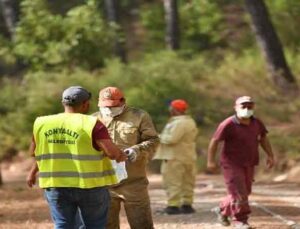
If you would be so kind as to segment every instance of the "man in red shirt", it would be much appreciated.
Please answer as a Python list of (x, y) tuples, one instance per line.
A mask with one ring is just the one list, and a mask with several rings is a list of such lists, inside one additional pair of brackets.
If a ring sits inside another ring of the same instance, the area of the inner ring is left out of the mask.
[(259, 163), (259, 153), (258, 149), (260, 145), (267, 154), (267, 159), (266, 163), (268, 168), (271, 168), (274, 164), (274, 158), (271, 146), (267, 137), (268, 132), (262, 122), (253, 116), (254, 110), (254, 103), (250, 96), (241, 96), (235, 102), (235, 110), (236, 114), (226, 119), (219, 125), (210, 142), (208, 150), (208, 159), (207, 166), (209, 170), (214, 170), (217, 166), (215, 161), (215, 157), (219, 143), (223, 141), (223, 146), (220, 161), (228, 194), (226, 198), (220, 203), (219, 207), (212, 209), (218, 216), (219, 222), (224, 226), (229, 226), (230, 223), (228, 219), (230, 216), (234, 224), (235, 228), (246, 229), (252, 228), (248, 224), (248, 216), (251, 212), (248, 201), (248, 196), (250, 195), (254, 174), (254, 167)]

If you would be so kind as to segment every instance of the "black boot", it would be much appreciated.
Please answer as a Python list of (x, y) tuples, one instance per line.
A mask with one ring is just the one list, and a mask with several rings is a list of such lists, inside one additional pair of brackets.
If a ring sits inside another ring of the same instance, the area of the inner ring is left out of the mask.
[(174, 206), (169, 206), (165, 208), (164, 211), (166, 213), (170, 215), (174, 215), (179, 214), (181, 213), (179, 208)]
[(190, 205), (182, 205), (180, 210), (182, 210), (180, 211), (184, 214), (191, 214), (196, 212), (194, 208)]

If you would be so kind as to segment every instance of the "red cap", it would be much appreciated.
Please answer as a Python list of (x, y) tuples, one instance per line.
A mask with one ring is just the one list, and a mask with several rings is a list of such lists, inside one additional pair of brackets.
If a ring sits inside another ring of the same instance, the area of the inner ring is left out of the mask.
[(98, 106), (101, 107), (110, 107), (119, 106), (123, 101), (121, 100), (125, 97), (124, 96), (122, 92), (119, 88), (115, 87), (106, 87), (99, 92), (99, 99)]
[(186, 101), (181, 99), (176, 99), (178, 100), (173, 100), (170, 105), (170, 106), (178, 111), (182, 112), (186, 111), (186, 110), (188, 107), (188, 105)]

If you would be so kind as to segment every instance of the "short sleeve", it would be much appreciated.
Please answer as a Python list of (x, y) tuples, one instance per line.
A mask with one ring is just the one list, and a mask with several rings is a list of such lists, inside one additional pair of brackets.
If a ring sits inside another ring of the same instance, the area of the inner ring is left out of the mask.
[(110, 137), (107, 129), (104, 125), (103, 123), (98, 120), (97, 121), (93, 129), (92, 134), (92, 140), (93, 146), (96, 150), (100, 150), (100, 149), (96, 143), (97, 140), (104, 139), (110, 139)]
[(214, 139), (218, 141), (223, 141), (225, 140), (228, 133), (228, 123), (224, 122), (222, 122), (218, 127), (213, 136)]
[(260, 135), (263, 137), (267, 135), (268, 131), (266, 127), (261, 120), (257, 119), (256, 119), (258, 123), (259, 127)]
[(98, 120), (97, 121), (94, 128), (93, 129), (92, 136), (93, 140), (106, 139), (110, 139), (110, 137), (107, 129), (104, 125), (103, 123)]

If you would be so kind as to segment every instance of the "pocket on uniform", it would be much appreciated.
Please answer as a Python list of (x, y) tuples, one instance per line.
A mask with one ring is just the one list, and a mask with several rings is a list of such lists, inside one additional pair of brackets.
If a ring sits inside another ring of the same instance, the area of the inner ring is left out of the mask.
[(127, 143), (131, 143), (136, 144), (137, 138), (137, 128), (133, 127), (129, 127), (131, 128), (121, 128), (118, 130), (120, 137), (123, 141)]
[(166, 165), (167, 163), (164, 159), (161, 164), (161, 169), (160, 170), (161, 174), (164, 174), (166, 170)]

